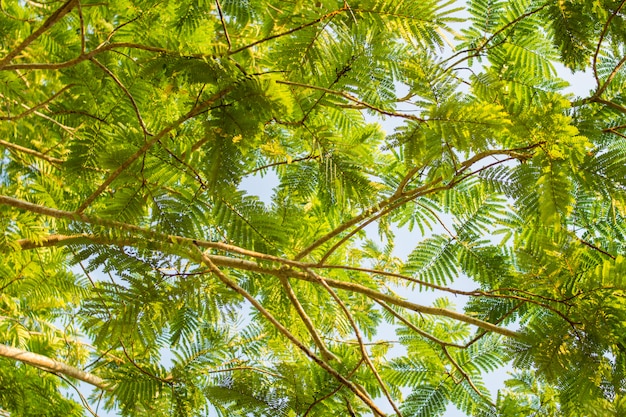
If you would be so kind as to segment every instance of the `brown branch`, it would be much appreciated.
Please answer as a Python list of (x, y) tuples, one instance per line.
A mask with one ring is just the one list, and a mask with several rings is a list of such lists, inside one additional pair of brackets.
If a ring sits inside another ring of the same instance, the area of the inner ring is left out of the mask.
[(413, 324), (403, 316), (399, 314), (385, 303), (384, 302), (376, 301), (376, 303), (382, 307), (390, 313), (408, 327), (416, 333), (423, 337), (432, 341), (443, 347), (448, 346), (455, 347), (463, 349), (465, 346), (444, 341), (438, 338), (419, 328)]
[[(345, 222), (323, 236), (319, 238), (295, 256), (294, 260), (299, 260), (306, 256), (318, 247), (347, 230), (353, 226), (358, 224), (379, 212), (403, 198), (406, 194), (396, 192), (390, 197), (381, 201), (365, 210), (360, 214)], [(426, 191), (429, 186), (433, 186), (444, 180), (440, 177), (427, 184), (410, 191), (415, 194)]]
[(137, 104), (134, 98), (129, 91), (114, 73), (96, 59), (93, 58), (89, 60), (103, 70), (107, 75), (113, 79), (113, 80), (120, 88), (128, 98), (130, 101), (136, 116), (138, 120), (144, 135), (149, 136), (153, 135), (148, 131), (145, 123), (138, 108)]
[[(467, 315), (443, 308), (419, 305), (392, 295), (385, 294), (359, 284), (349, 282), (326, 279), (327, 283), (334, 288), (346, 290), (359, 293), (367, 296), (375, 300), (382, 301), (420, 313), (447, 317), (479, 327), (485, 330), (509, 337), (516, 338), (520, 337), (519, 333)], [(305, 280), (312, 281), (312, 278), (308, 277)]]
[[(45, 207), (11, 197), (0, 195), (0, 204), (1, 204), (51, 217), (112, 228), (128, 232), (138, 233), (145, 238), (132, 237), (114, 238), (84, 234), (76, 235), (51, 235), (46, 238), (31, 240), (26, 239), (17, 241), (25, 249), (61, 245), (84, 242), (86, 240), (101, 244), (128, 245), (136, 245), (147, 238), (157, 241), (166, 242), (183, 245), (189, 245), (194, 244), (206, 248), (214, 249), (237, 254), (297, 267), (301, 266), (299, 262), (253, 251), (220, 242), (205, 241), (179, 236), (162, 234), (142, 227), (113, 220), (104, 219), (94, 216), (88, 216), (83, 214)], [(244, 260), (237, 258), (229, 258), (235, 263)]]
[(80, 2), (80, 0), (77, 5), (78, 12), (80, 23), (81, 48), (81, 54), (85, 52), (86, 43), (84, 17), (82, 11), (82, 6)]
[(347, 379), (332, 367), (323, 359), (316, 355), (301, 342), (267, 310), (250, 294), (223, 273), (212, 261), (209, 257), (198, 248), (200, 252), (202, 261), (219, 279), (224, 284), (249, 302), (284, 336), (307, 356), (327, 372), (339, 381), (356, 395), (375, 413), (385, 417), (386, 414), (382, 412), (369, 396), (360, 389), (353, 383)]
[(9, 62), (24, 50), (29, 45), (66, 15), (78, 4), (78, 0), (67, 0), (64, 4), (45, 20), (43, 24), (3, 58), (0, 61), (0, 69), (5, 68)]
[[(599, 97), (603, 93), (622, 67), (626, 62), (626, 56), (624, 56), (618, 63), (614, 68), (611, 73), (607, 78), (607, 79), (602, 86), (599, 86), (597, 91), (595, 92), (594, 97)], [(592, 99), (591, 101), (596, 101)], [(608, 102), (604, 103), (607, 104)]]
[(168, 385), (172, 385), (172, 378), (170, 374), (164, 378), (158, 376), (138, 364), (135, 359), (131, 357), (131, 356), (128, 352), (124, 342), (122, 339), (117, 339), (120, 345), (125, 356), (131, 364), (134, 367), (140, 372), (148, 377)]
[(40, 354), (30, 352), (3, 344), (0, 344), (0, 356), (3, 357), (16, 360), (43, 370), (56, 374), (58, 373), (81, 381), (89, 384), (103, 390), (111, 390), (112, 388), (105, 380), (93, 374), (86, 372), (74, 367)]
[(248, 49), (257, 45), (277, 38), (282, 37), (301, 30), (314, 25), (323, 21), (331, 18), (347, 10), (345, 3), (344, 7), (329, 13), (318, 18), (312, 21), (295, 28), (261, 39), (231, 51), (230, 51), (228, 55), (233, 55), (242, 51)]
[[(337, 387), (323, 396), (317, 399), (313, 396), (314, 401), (310, 404), (306, 410), (302, 415), (302, 417), (307, 417), (313, 408), (318, 404), (331, 397), (339, 391), (343, 386), (342, 384), (338, 384)], [(348, 373), (347, 378), (351, 378), (356, 372), (360, 367), (362, 363), (361, 359), (356, 365), (352, 370), (352, 371)]]
[(522, 20), (535, 14), (547, 7), (548, 3), (519, 16), (496, 31), (480, 45), (474, 48), (463, 50), (454, 54), (442, 62), (444, 63), (448, 62), (458, 56), (467, 53), (472, 53), (472, 54), (462, 58), (447, 67), (444, 72), (469, 59), (478, 56), (481, 51), (494, 39), (499, 35), (510, 27), (515, 25)]
[[(354, 226), (358, 225), (323, 255), (322, 263), (339, 247), (365, 226), (406, 203), (424, 195), (451, 188), (460, 182), (476, 174), (480, 170), (472, 172), (466, 175), (461, 175), (474, 164), (485, 158), (496, 155), (507, 155), (512, 158), (524, 161), (531, 156), (521, 152), (531, 150), (545, 143), (541, 142), (524, 147), (505, 150), (490, 150), (479, 153), (460, 164), (460, 168), (448, 184), (438, 187), (434, 187), (443, 181), (442, 176), (415, 189), (403, 191), (399, 188), (392, 196), (367, 209), (359, 215), (354, 217), (315, 241), (297, 255), (295, 259), (300, 260), (318, 247)], [(401, 184), (402, 189), (406, 186), (409, 177), (407, 175)], [(410, 171), (411, 176), (418, 172), (414, 169)]]
[(29, 148), (23, 147), (19, 145), (8, 142), (0, 139), (0, 146), (4, 146), (4, 147), (12, 149), (16, 151), (28, 154), (47, 161), (53, 163), (57, 163), (59, 164), (64, 162), (64, 160), (52, 157), (42, 153)]
[(444, 354), (457, 370), (468, 383), (472, 389), (481, 398), (488, 403), (494, 408), (497, 406), (481, 392), (476, 386), (469, 375), (462, 367), (452, 356), (449, 352), (446, 346), (442, 346), (442, 350)]
[(581, 238), (576, 237), (578, 241), (584, 245), (601, 253), (609, 257), (614, 260), (616, 259), (616, 256), (589, 242), (584, 240)]
[(342, 97), (376, 112), (387, 116), (403, 118), (409, 120), (420, 122), (425, 122), (426, 120), (416, 116), (408, 114), (384, 110), (373, 105), (362, 101), (351, 95), (343, 92), (330, 89), (324, 87), (288, 81), (277, 80), (276, 83), (321, 91), (325, 93)]
[(272, 376), (278, 378), (284, 378), (284, 376), (256, 367), (252, 366), (235, 366), (235, 367), (219, 369), (210, 370), (204, 371), (209, 374), (214, 373), (219, 373), (235, 371), (244, 371), (249, 370), (255, 372), (261, 373)]
[(306, 270), (311, 274), (318, 279), (318, 280), (340, 307), (345, 315), (354, 331), (361, 353), (363, 359), (374, 375), (381, 389), (385, 395), (389, 403), (398, 417), (402, 417), (402, 413), (396, 405), (379, 373), (376, 369), (365, 347), (361, 333), (352, 315), (344, 302), (329, 285), (328, 285), (323, 277), (310, 270)]
[(277, 166), (284, 165), (289, 165), (293, 163), (301, 162), (309, 160), (319, 159), (321, 157), (318, 155), (310, 155), (303, 157), (294, 159), (287, 161), (280, 161), (264, 165), (253, 169), (243, 174), (242, 177), (246, 177), (247, 176), (255, 173), (259, 171)]
[[(23, 69), (28, 70), (56, 70), (71, 67), (82, 62), (90, 59), (101, 53), (119, 48), (124, 48), (135, 49), (164, 54), (173, 54), (180, 55), (180, 53), (162, 48), (127, 42), (121, 42), (117, 43), (106, 43), (99, 46), (95, 49), (77, 56), (77, 57), (67, 61), (58, 63), (22, 63), (0, 66), (0, 70), (6, 71)], [(213, 55), (199, 54), (194, 54), (190, 57), (199, 58), (207, 57)]]
[[(381, 293), (375, 290), (356, 283), (326, 279), (327, 283), (332, 287), (362, 294), (376, 300), (384, 301), (419, 313), (449, 317), (508, 337), (519, 337), (518, 333), (461, 313), (441, 308), (422, 306), (394, 296)], [(178, 236), (167, 236), (136, 226), (114, 221), (101, 221), (102, 224), (128, 231), (134, 231), (155, 239), (150, 242), (158, 245), (166, 251), (169, 244), (173, 244), (202, 247), (222, 250), (262, 259), (278, 262), (284, 265), (307, 268), (305, 264), (269, 255), (261, 254), (218, 242), (206, 242)], [(214, 264), (231, 268), (240, 269), (276, 276), (287, 273), (289, 277), (315, 283), (319, 281), (310, 274), (293, 270), (277, 269), (265, 267), (256, 262), (231, 257), (205, 254), (204, 256)], [(9, 197), (0, 196), (0, 203), (42, 214), (53, 215), (52, 217), (75, 219), (98, 224), (86, 216), (43, 207)], [(145, 239), (135, 238), (94, 237), (95, 243), (118, 245), (135, 245), (139, 242), (145, 242)], [(84, 234), (72, 238), (57, 236), (52, 242), (58, 244), (67, 244), (90, 238)], [(33, 245), (29, 242), (24, 242), (25, 245)]]
[(222, 10), (221, 5), (219, 0), (215, 0), (217, 9), (218, 11), (221, 22), (225, 37), (227, 41), (228, 45), (228, 50), (230, 51), (232, 47), (231, 40), (229, 34), (227, 30), (226, 24)]
[(89, 404), (87, 400), (81, 392), (69, 379), (64, 376), (60, 374), (58, 376), (65, 382), (70, 386), (72, 387), (79, 397), (81, 402), (83, 405), (91, 415), (95, 417), (100, 417), (93, 410)]
[[(599, 38), (598, 42), (592, 61), (592, 66), (594, 77), (597, 83), (597, 90), (595, 95), (600, 96), (606, 88), (608, 84), (609, 80), (601, 87), (600, 82), (597, 71), (597, 61), (598, 57), (604, 37), (605, 37), (611, 22), (617, 15), (621, 9), (626, 3), (626, 0), (622, 0), (620, 4), (611, 14), (605, 23)], [(610, 78), (614, 77), (615, 70), (614, 70)]]
[(49, 98), (42, 102), (30, 108), (26, 107), (27, 110), (15, 116), (0, 116), (0, 121), (4, 120), (7, 121), (14, 121), (25, 117), (35, 112), (39, 109), (46, 106), (48, 104), (66, 91), (74, 86), (74, 84), (69, 84), (64, 87), (56, 93)]
[(235, 87), (231, 86), (216, 93), (193, 108), (187, 113), (161, 131), (144, 144), (144, 145), (125, 161), (113, 172), (109, 175), (105, 181), (80, 205), (76, 211), (79, 214), (83, 212), (121, 173), (146, 152), (156, 143), (170, 132), (186, 121), (194, 117), (204, 111), (212, 104), (223, 97)]
[(326, 346), (319, 335), (311, 319), (308, 315), (299, 301), (293, 289), (288, 280), (287, 276), (281, 275), (279, 278), (287, 296), (304, 323), (315, 344), (318, 348), (323, 359), (328, 362), (332, 360), (339, 361), (339, 360)]
[[(603, 99), (599, 97), (594, 96), (589, 99), (588, 98), (588, 102), (593, 102), (601, 104), (603, 104), (616, 110), (622, 113), (626, 114), (626, 107), (620, 105), (608, 100)], [(626, 63), (626, 56), (622, 59), (621, 64)], [(617, 132), (613, 131), (613, 133), (617, 133), (619, 135)]]

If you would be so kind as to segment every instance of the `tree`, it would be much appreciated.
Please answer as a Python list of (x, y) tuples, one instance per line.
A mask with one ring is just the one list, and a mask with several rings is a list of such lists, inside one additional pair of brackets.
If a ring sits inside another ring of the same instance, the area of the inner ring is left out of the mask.
[[(362, 415), (437, 416), (451, 403), (468, 415), (617, 416), (626, 415), (626, 246), (626, 129), (625, 1), (455, 1), (323, 0), (312, 2), (271, 0), (48, 2), (6, 0), (0, 15), (0, 147), (0, 220), (4, 231), (0, 238), (0, 413), (12, 416), (98, 414), (95, 403), (129, 416), (243, 415), (294, 416)], [(594, 77), (586, 96), (574, 97), (554, 68), (558, 64)], [(515, 370), (494, 401), (483, 381), (484, 374), (510, 361)], [(264, 203), (241, 184), (246, 178), (274, 175), (271, 203)], [(475, 290), (461, 291), (454, 283), (462, 275), (474, 280)], [(393, 244), (414, 245), (407, 260), (396, 257)], [(399, 121), (396, 131), (385, 133), (375, 118)], [(458, 312), (446, 295), (469, 300)], [(90, 398), (73, 399), (88, 386), (94, 388)], [(364, 232), (368, 225), (377, 225), (378, 239)]]

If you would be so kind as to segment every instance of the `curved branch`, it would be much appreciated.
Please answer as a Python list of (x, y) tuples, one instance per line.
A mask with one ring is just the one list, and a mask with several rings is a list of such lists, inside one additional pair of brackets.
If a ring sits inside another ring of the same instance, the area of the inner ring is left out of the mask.
[[(607, 32), (611, 22), (619, 12), (624, 5), (626, 4), (626, 0), (622, 0), (620, 4), (611, 14), (605, 23), (600, 36), (598, 42), (592, 61), (592, 65), (593, 73), (595, 79), (597, 83), (597, 90), (596, 95), (600, 96), (606, 88), (610, 81), (608, 80), (604, 85), (600, 86), (600, 82), (597, 71), (597, 61), (601, 47), (602, 43)], [(612, 72), (611, 77), (612, 79), (613, 74)]]
[(371, 359), (365, 347), (361, 333), (353, 317), (345, 303), (341, 299), (332, 288), (328, 285), (323, 277), (316, 274), (309, 269), (308, 272), (318, 279), (318, 280), (340, 307), (344, 313), (354, 331), (357, 342), (361, 352), (362, 358), (368, 366), (374, 375), (380, 387), (392, 408), (395, 412), (397, 417), (401, 417), (403, 416), (400, 410), (395, 403), (384, 382)]
[(121, 173), (146, 152), (156, 143), (170, 132), (186, 121), (196, 116), (204, 111), (213, 103), (223, 97), (235, 87), (231, 86), (216, 93), (193, 108), (188, 112), (177, 120), (162, 130), (148, 141), (138, 150), (118, 167), (115, 171), (111, 173), (103, 183), (80, 205), (76, 211), (79, 214), (83, 212)]
[(64, 4), (45, 20), (43, 24), (3, 58), (0, 61), (0, 69), (5, 68), (10, 61), (14, 58), (36, 39), (44, 33), (73, 9), (78, 4), (78, 0), (67, 0)]
[(302, 305), (299, 301), (295, 293), (286, 276), (281, 275), (279, 278), (284, 289), (291, 303), (294, 307), (304, 323), (308, 331), (319, 350), (322, 357), (326, 361), (330, 361), (332, 360), (339, 361), (337, 357), (327, 348), (314, 326), (313, 322), (304, 309)]
[[(404, 197), (404, 194), (400, 193), (396, 193), (388, 198), (381, 201), (365, 210), (360, 214), (345, 222), (323, 236), (319, 238), (295, 256), (295, 260), (299, 260), (309, 254), (318, 247), (347, 230), (351, 227), (358, 224), (372, 216), (380, 212)], [(428, 189), (429, 186), (433, 186), (441, 182), (444, 179), (440, 177), (430, 183), (410, 191), (414, 193), (418, 193)]]
[[(177, 52), (171, 51), (163, 48), (127, 42), (120, 42), (118, 43), (106, 43), (99, 46), (95, 49), (77, 56), (77, 57), (64, 62), (56, 63), (22, 63), (0, 66), (0, 70), (6, 71), (23, 69), (28, 70), (54, 70), (68, 68), (90, 59), (101, 53), (119, 48), (124, 48), (135, 49), (164, 54), (178, 54)], [(207, 56), (205, 54), (190, 55), (196, 58), (202, 58)]]
[(548, 3), (521, 15), (506, 24), (496, 31), (479, 46), (473, 48), (460, 51), (443, 61), (443, 63), (448, 62), (458, 56), (467, 53), (473, 53), (461, 58), (446, 68), (444, 72), (469, 59), (478, 56), (481, 51), (486, 48), (489, 43), (503, 32), (512, 26), (514, 26), (522, 20), (535, 14), (547, 7)]
[(249, 44), (236, 49), (229, 52), (228, 55), (233, 55), (262, 43), (285, 36), (298, 31), (314, 25), (323, 21), (331, 18), (347, 10), (349, 10), (344, 3), (344, 7), (324, 15), (319, 18), (295, 28), (258, 40)]
[(110, 76), (113, 80), (120, 88), (128, 98), (132, 106), (139, 123), (142, 130), (146, 136), (152, 136), (152, 134), (148, 131), (145, 123), (142, 117), (136, 102), (134, 98), (130, 92), (114, 73), (96, 59), (92, 58), (90, 61), (103, 70), (106, 74)]
[[(326, 278), (325, 282), (331, 287), (354, 292), (367, 296), (375, 300), (382, 301), (420, 313), (447, 317), (473, 325), (488, 331), (494, 332), (509, 337), (517, 338), (521, 335), (516, 332), (464, 314), (442, 308), (429, 307), (413, 303), (395, 296), (382, 293), (357, 283), (335, 280)], [(192, 245), (204, 248), (219, 249), (236, 253), (243, 255), (276, 262), (305, 270), (311, 267), (310, 265), (269, 255), (265, 255), (217, 242), (209, 242), (176, 236), (163, 236), (151, 231), (153, 240), (148, 243), (166, 252), (175, 253), (169, 245), (184, 245), (188, 247)], [(260, 273), (278, 277), (282, 275), (318, 284), (319, 280), (309, 273), (301, 272), (291, 269), (266, 267), (256, 262), (234, 257), (204, 254), (214, 265)], [(76, 243), (87, 240), (97, 243), (122, 246), (127, 245), (135, 245), (139, 242), (146, 240), (135, 237), (115, 238), (84, 235), (70, 236), (53, 235), (49, 246)], [(30, 241), (17, 241), (23, 243), (25, 247), (41, 247)], [(0, 196), (0, 204), (9, 197)], [(135, 228), (145, 233), (149, 232), (135, 226)], [(189, 256), (188, 251), (183, 254)]]
[(81, 370), (77, 368), (58, 361), (45, 356), (2, 344), (0, 344), (0, 356), (6, 358), (13, 359), (55, 374), (59, 373), (69, 377), (74, 378), (103, 390), (111, 390), (112, 388), (105, 380), (93, 374)]

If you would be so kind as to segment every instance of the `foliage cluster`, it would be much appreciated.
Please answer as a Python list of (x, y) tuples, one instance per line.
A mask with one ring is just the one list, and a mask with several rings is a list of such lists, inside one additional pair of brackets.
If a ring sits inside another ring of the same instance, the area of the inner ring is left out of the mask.
[[(0, 9), (0, 414), (80, 416), (111, 408), (126, 416), (439, 416), (449, 404), (472, 416), (626, 416), (626, 68), (626, 0), (471, 0), (467, 1), (317, 0), (49, 1), (4, 0)], [(572, 95), (555, 68), (587, 72), (594, 81), (579, 98)], [(483, 375), (510, 362), (516, 370), (496, 396), (486, 388)], [(271, 202), (263, 202), (245, 186), (247, 179), (275, 176)], [(395, 257), (394, 244), (412, 245), (407, 259)], [(398, 121), (394, 132), (385, 132), (374, 118)], [(472, 279), (475, 290), (465, 291), (456, 286), (461, 275)], [(467, 299), (463, 311), (456, 311), (448, 297)], [(368, 225), (378, 226), (378, 241), (364, 232)], [(89, 398), (81, 396), (88, 384), (94, 388)]]

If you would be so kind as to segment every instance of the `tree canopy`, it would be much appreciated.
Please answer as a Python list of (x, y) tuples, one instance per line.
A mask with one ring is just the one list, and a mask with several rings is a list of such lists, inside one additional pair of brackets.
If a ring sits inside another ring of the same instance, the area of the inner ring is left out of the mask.
[[(126, 416), (439, 416), (451, 404), (470, 416), (626, 416), (626, 221), (626, 0), (416, 1), (376, 0), (185, 0), (181, 1), (3, 0), (0, 19), (0, 414), (11, 416), (84, 416), (112, 409)], [(498, 394), (488, 392), (484, 375), (508, 363), (514, 369)], [(575, 97), (557, 69), (587, 72), (592, 82)], [(272, 200), (263, 202), (245, 180), (265, 178)], [(459, 276), (473, 280), (472, 291), (458, 288)], [(396, 122), (394, 131), (384, 131), (377, 119)], [(395, 244), (411, 253), (405, 259), (396, 255)], [(467, 301), (459, 312), (453, 304), (460, 298)]]

